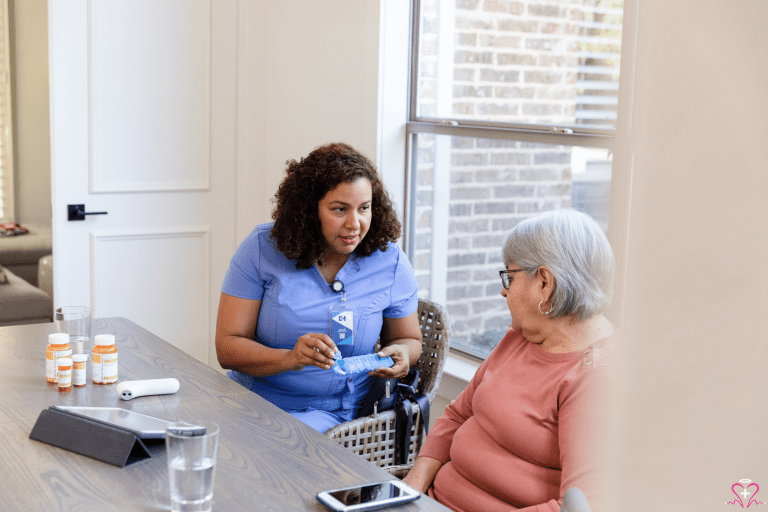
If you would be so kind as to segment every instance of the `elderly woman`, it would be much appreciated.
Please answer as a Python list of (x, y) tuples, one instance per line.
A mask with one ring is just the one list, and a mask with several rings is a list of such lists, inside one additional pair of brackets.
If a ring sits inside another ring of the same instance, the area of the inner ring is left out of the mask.
[(523, 221), (508, 234), (501, 253), (507, 269), (500, 271), (503, 295), (513, 319), (509, 330), (462, 393), (446, 409), (444, 415), (437, 420), (405, 481), (456, 511), (559, 511), (564, 491), (574, 486), (582, 490), (593, 504), (598, 484), (597, 479), (601, 396), (606, 388), (604, 367), (612, 365), (616, 329), (602, 314), (610, 301), (614, 269), (614, 256), (605, 235), (591, 217), (572, 210), (559, 210)]

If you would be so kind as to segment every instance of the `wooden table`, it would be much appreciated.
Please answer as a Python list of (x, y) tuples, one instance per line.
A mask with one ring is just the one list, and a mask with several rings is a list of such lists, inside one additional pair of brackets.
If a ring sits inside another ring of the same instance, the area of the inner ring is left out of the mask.
[[(156, 442), (148, 445), (152, 458), (121, 468), (29, 439), (29, 434), (40, 412), (52, 405), (118, 406), (172, 421), (215, 421), (221, 425), (216, 471), (213, 509), (219, 511), (328, 511), (315, 497), (318, 491), (370, 482), (393, 479), (390, 475), (290, 416), (268, 402), (130, 321), (122, 318), (93, 320), (92, 334), (114, 334), (119, 351), (119, 381), (175, 377), (180, 383), (180, 390), (172, 395), (141, 397), (128, 401), (119, 399), (114, 386), (94, 386), (88, 367), (88, 384), (69, 393), (59, 393), (55, 385), (47, 385), (45, 377), (45, 351), (48, 335), (56, 331), (53, 323), (0, 328), (0, 353), (4, 359), (0, 378), (0, 511), (158, 511), (171, 509), (164, 444)], [(401, 508), (410, 511), (449, 510), (423, 494), (418, 500)]]

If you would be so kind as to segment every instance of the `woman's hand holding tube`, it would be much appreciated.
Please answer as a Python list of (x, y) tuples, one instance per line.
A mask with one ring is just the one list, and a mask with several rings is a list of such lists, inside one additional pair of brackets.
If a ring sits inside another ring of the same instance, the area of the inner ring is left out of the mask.
[[(222, 367), (253, 376), (271, 376), (287, 371), (298, 371), (307, 366), (316, 366), (322, 369), (330, 369), (334, 363), (333, 355), (338, 349), (330, 337), (321, 333), (308, 333), (298, 338), (296, 345), (291, 350), (266, 347), (254, 340), (262, 300), (249, 300), (230, 296), (222, 291), (217, 321), (216, 342), (217, 358)], [(399, 378), (407, 375), (411, 365), (416, 363), (421, 354), (421, 335), (416, 312), (406, 317), (397, 319), (384, 317), (380, 338), (383, 347), (380, 353), (391, 356), (395, 363), (391, 368), (377, 370), (373, 374), (386, 378)]]
[(407, 375), (411, 365), (416, 363), (421, 355), (422, 346), (421, 339), (421, 334), (416, 311), (409, 316), (397, 319), (384, 317), (380, 337), (382, 347), (378, 354), (382, 356), (391, 356), (395, 363), (392, 367), (379, 369), (369, 374), (385, 378), (400, 378)]
[(408, 374), (410, 367), (410, 360), (409, 347), (406, 345), (393, 343), (380, 350), (377, 354), (380, 357), (391, 356), (395, 364), (391, 367), (385, 368), (380, 368), (368, 374), (383, 378), (401, 378)]
[(331, 338), (324, 334), (309, 333), (300, 337), (292, 350), (269, 348), (255, 340), (256, 329), (262, 300), (249, 300), (230, 296), (222, 291), (220, 300), (216, 334), (216, 348), (219, 364), (226, 369), (231, 369), (255, 377), (264, 377), (278, 374), (288, 371), (298, 371), (310, 364), (328, 370), (333, 363), (333, 354), (337, 349)]
[(317, 333), (308, 333), (298, 338), (297, 342), (293, 349), (286, 353), (285, 358), (285, 362), (286, 368), (290, 371), (299, 371), (306, 366), (316, 366), (322, 369), (330, 369), (334, 362), (333, 356), (338, 349), (332, 340), (327, 334)]

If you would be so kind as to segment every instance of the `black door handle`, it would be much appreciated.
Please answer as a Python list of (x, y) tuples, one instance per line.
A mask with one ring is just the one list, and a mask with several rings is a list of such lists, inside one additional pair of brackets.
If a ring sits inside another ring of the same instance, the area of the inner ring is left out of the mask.
[(85, 215), (103, 215), (109, 212), (85, 212), (85, 204), (68, 204), (68, 221), (80, 221), (85, 220)]

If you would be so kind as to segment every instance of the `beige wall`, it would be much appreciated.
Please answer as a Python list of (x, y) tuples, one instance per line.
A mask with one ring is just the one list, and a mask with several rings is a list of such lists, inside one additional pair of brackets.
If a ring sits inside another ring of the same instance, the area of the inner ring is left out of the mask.
[(50, 225), (51, 217), (50, 142), (47, 36), (47, 0), (13, 0), (12, 5), (12, 33), (14, 94), (15, 158), (15, 199), (16, 221), (25, 224), (37, 224)]
[(768, 390), (768, 336), (765, 319), (768, 268), (766, 141), (768, 54), (764, 29), (768, 24), (768, 3), (762, 0), (641, 0), (636, 99), (633, 111), (636, 148), (631, 200), (624, 328), (626, 337), (618, 430), (612, 446), (615, 467), (613, 511), (733, 510), (731, 485), (746, 478), (768, 490), (767, 394)]
[(282, 0), (278, 2), (241, 2), (239, 56), (240, 77), (238, 82), (240, 113), (238, 158), (239, 162), (237, 209), (237, 234), (240, 241), (256, 224), (271, 221), (271, 199), (284, 175), (286, 159), (300, 159), (321, 144), (339, 141), (347, 142), (375, 161), (376, 151), (379, 21), (379, 1), (327, 0), (319, 3), (300, 0)]

